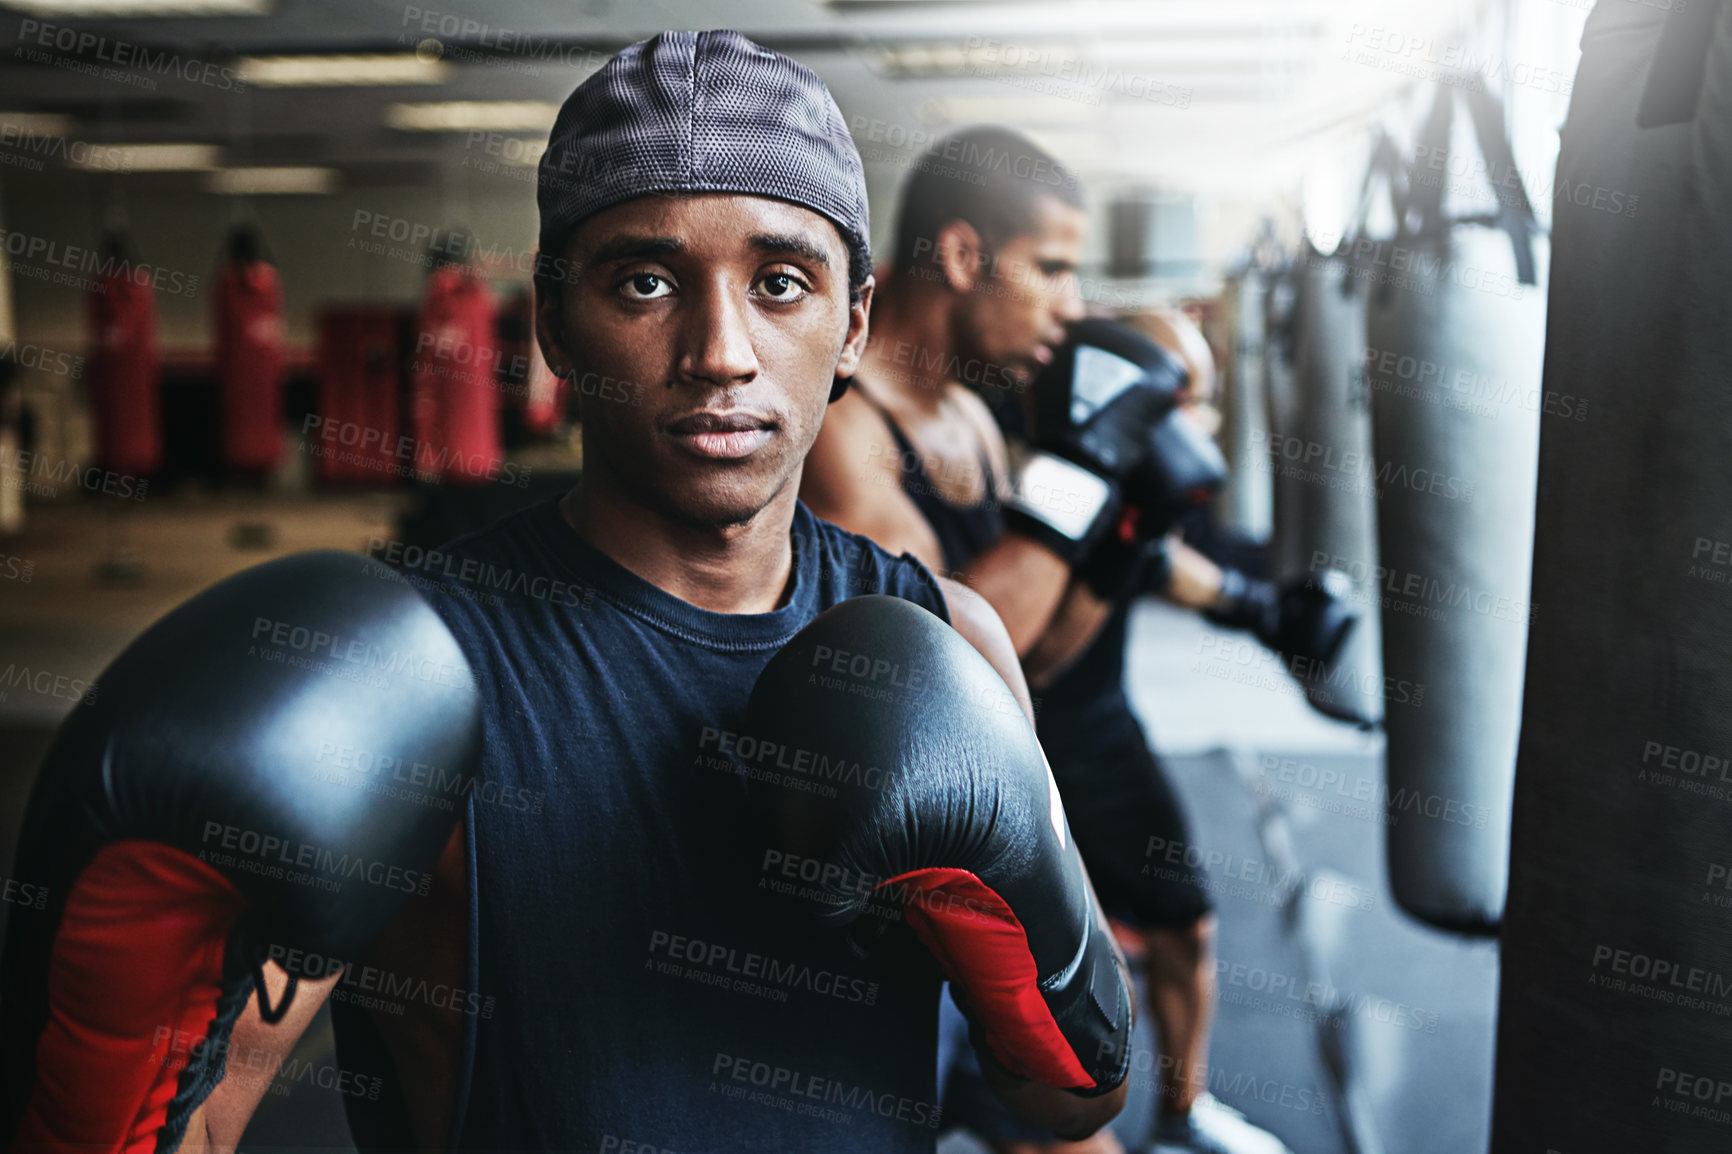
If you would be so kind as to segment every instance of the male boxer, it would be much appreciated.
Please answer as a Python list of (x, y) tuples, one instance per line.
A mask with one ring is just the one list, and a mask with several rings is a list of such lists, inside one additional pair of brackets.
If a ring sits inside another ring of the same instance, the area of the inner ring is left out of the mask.
[[(987, 1076), (1019, 1115), (1075, 1138), (1094, 1132), (1122, 1105), (1131, 1004), (1037, 748), (1015, 650), (990, 608), (977, 597), (812, 516), (797, 500), (803, 461), (830, 403), (858, 368), (871, 292), (863, 170), (832, 99), (810, 71), (731, 32), (668, 33), (626, 49), (576, 90), (558, 116), (540, 171), (541, 247), (537, 333), (548, 363), (581, 397), (587, 469), (581, 487), (452, 544), (418, 574), (475, 673), (485, 733), (483, 768), (429, 900), (412, 906), (365, 962), (403, 996), (333, 999), (340, 1062), (391, 1061), (380, 1097), (344, 1099), (362, 1147), (482, 1150), (933, 1150), (938, 971), (900, 931), (837, 933), (791, 915), (809, 862), (822, 893), (897, 900), (970, 1006)], [(264, 1087), (223, 1082), (191, 1120), (184, 1149), (232, 1149)], [(283, 1053), (340, 976), (301, 983), (284, 1023), (266, 1025), (253, 1001), (234, 1030), (234, 1046)], [(904, 727), (894, 765), (877, 758), (850, 711), (854, 698)], [(796, 795), (827, 816), (764, 839), (755, 800), (780, 813)], [(1025, 798), (1005, 814), (956, 789), (963, 779)], [(798, 693), (752, 687), (775, 655)], [(845, 619), (821, 611), (862, 594), (888, 594), (920, 608), (853, 601)], [(420, 1002), (415, 989), (477, 991), (485, 1009), (461, 999)], [(936, 618), (949, 619), (975, 649), (959, 655)], [(976, 649), (1003, 680), (973, 670)]]
[[(802, 497), (822, 516), (961, 579), (997, 608), (1033, 677), (1058, 678), (1046, 686), (1039, 728), (1081, 847), (1109, 912), (1138, 932), (1149, 958), (1149, 999), (1163, 1056), (1157, 1139), (1196, 1151), (1281, 1150), (1280, 1143), (1207, 1095), (1207, 1038), (1214, 997), (1212, 945), (1215, 922), (1204, 886), (1188, 863), (1191, 843), (1182, 810), (1122, 692), (1122, 659), (1129, 599), (1115, 591), (1150, 579), (1142, 551), (1160, 561), (1156, 585), (1178, 602), (1249, 626), (1267, 593), (1177, 542), (1087, 546), (1053, 533), (1033, 487), (1010, 482), (1004, 440), (977, 391), (1020, 393), (1053, 356), (1084, 311), (1075, 280), (1086, 220), (1077, 179), (1025, 137), (1003, 128), (963, 130), (932, 150), (946, 165), (915, 167), (903, 190), (895, 253), (873, 299), (872, 334), (851, 393), (835, 405), (807, 463)], [(973, 1109), (967, 1085), (951, 1081), (971, 1124), (1004, 1152), (1047, 1148), (1054, 1138), (990, 1108)], [(1182, 402), (1211, 369), (1196, 359), (1197, 340), (1170, 342)], [(1150, 844), (1179, 847), (1175, 862), (1146, 856)], [(1103, 1131), (1085, 1149), (1115, 1150), (1118, 1142)]]

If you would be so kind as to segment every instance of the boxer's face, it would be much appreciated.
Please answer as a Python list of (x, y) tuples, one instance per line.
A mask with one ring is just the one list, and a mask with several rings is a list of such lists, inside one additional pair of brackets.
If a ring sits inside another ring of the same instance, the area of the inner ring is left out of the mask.
[(586, 464), (602, 485), (681, 523), (715, 527), (747, 522), (780, 493), (797, 491), (800, 467), (819, 430), (835, 374), (852, 375), (865, 339), (868, 299), (849, 305), (847, 248), (835, 226), (815, 211), (749, 194), (643, 196), (589, 217), (572, 233), (565, 254), (571, 270), (558, 297), (538, 304), (538, 334), (550, 366), (569, 366), (582, 410)]
[(955, 342), (970, 355), (997, 367), (1014, 379), (1031, 380), (1052, 357), (1052, 351), (1065, 340), (1065, 325), (1084, 316), (1076, 275), (1086, 224), (1086, 213), (1052, 197), (1039, 197), (1036, 229), (1008, 238), (987, 255), (985, 274), (978, 279), (958, 310)]

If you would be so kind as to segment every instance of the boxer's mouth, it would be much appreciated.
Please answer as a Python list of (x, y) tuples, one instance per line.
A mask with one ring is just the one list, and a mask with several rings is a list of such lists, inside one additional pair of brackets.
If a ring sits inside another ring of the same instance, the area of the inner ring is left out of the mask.
[(771, 439), (780, 426), (772, 419), (742, 410), (730, 410), (725, 412), (704, 411), (687, 415), (664, 425), (664, 431), (680, 447), (694, 455), (708, 459), (723, 460), (739, 459), (751, 455)]

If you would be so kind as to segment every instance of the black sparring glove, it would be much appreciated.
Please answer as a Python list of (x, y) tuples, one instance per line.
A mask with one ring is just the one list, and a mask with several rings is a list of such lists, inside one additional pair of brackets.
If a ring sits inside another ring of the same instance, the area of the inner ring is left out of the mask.
[(1138, 511), (1137, 530), (1144, 537), (1164, 537), (1190, 511), (1207, 505), (1223, 490), (1227, 477), (1227, 464), (1215, 441), (1181, 410), (1175, 410), (1148, 431), (1144, 466), (1127, 495), (1127, 502)]
[(748, 787), (771, 842), (827, 864), (821, 879), (794, 902), (821, 924), (848, 928), (856, 944), (876, 942), (868, 927), (889, 925), (883, 914), (906, 921), (940, 964), (994, 1058), (1011, 1073), (1088, 1096), (1110, 1093), (1127, 1075), (1132, 1012), (1116, 945), (1102, 926), (1057, 790), (1033, 731), (1006, 683), (967, 641), (929, 612), (901, 599), (866, 595), (823, 612), (771, 660), (757, 681), (750, 703), (750, 731), (779, 756), (856, 767), (823, 793), (777, 785)]
[(1204, 612), (1205, 618), (1229, 628), (1249, 630), (1265, 645), (1283, 656), (1326, 664), (1335, 658), (1360, 616), (1346, 604), (1349, 585), (1346, 575), (1334, 570), (1323, 570), (1291, 581), (1279, 588), (1271, 582), (1249, 577), (1235, 569), (1223, 569), (1221, 591), (1216, 606)]
[(1100, 601), (1115, 604), (1149, 593), (1162, 593), (1170, 585), (1173, 563), (1165, 536), (1143, 537), (1138, 525), (1138, 510), (1132, 507), (1125, 510), (1113, 528), (1075, 569), (1074, 573)]
[(1226, 464), (1214, 441), (1180, 411), (1175, 409), (1148, 431), (1144, 464), (1116, 521), (1075, 568), (1076, 575), (1102, 600), (1114, 603), (1146, 593), (1163, 593), (1171, 582), (1172, 562), (1164, 538), (1189, 511), (1207, 504), (1219, 493), (1226, 479)]
[(1031, 536), (1074, 565), (1111, 530), (1125, 503), (1136, 503), (1146, 482), (1152, 431), (1174, 408), (1188, 377), (1183, 364), (1153, 341), (1125, 326), (1106, 320), (1084, 320), (1071, 327), (1069, 338), (1034, 384), (1034, 451), (1024, 459), (1015, 479), (1013, 495), (1005, 505), (1008, 528)]
[(1146, 593), (1165, 593), (1172, 575), (1172, 563), (1164, 538), (1189, 511), (1207, 504), (1220, 492), (1226, 477), (1225, 461), (1213, 440), (1177, 409), (1149, 430), (1145, 463), (1119, 516), (1075, 567), (1075, 573), (1099, 599), (1114, 603)]
[[(62, 725), (33, 787), (11, 876), (28, 882), (41, 901), (11, 911), (0, 988), (0, 1148), (19, 1151), (175, 1148), (191, 1114), (221, 1076), (231, 1027), (257, 985), (261, 1018), (276, 1022), (289, 1007), (298, 977), (321, 978), (369, 947), (406, 903), (425, 893), (481, 760), (481, 712), (463, 653), (433, 608), (386, 566), (352, 554), (325, 551), (282, 558), (229, 578), (177, 608), (131, 643)], [(457, 792), (396, 789), (385, 768), (416, 765)], [(273, 958), (291, 975), (286, 993), (272, 1006), (256, 975)], [(345, 770), (360, 759), (374, 771)]]

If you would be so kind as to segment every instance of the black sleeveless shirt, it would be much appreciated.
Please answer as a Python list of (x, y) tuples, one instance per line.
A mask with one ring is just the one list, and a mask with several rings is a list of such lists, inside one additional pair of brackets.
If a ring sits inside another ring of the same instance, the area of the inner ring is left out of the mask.
[(1004, 517), (997, 493), (997, 483), (988, 458), (983, 452), (981, 459), (984, 482), (984, 498), (975, 505), (958, 505), (946, 500), (925, 469), (920, 454), (888, 411), (861, 391), (859, 395), (881, 415), (895, 441), (902, 478), (902, 488), (932, 527), (939, 541), (947, 572), (953, 574), (1000, 538), (1004, 531)]
[[(743, 730), (749, 693), (766, 662), (822, 609), (857, 595), (887, 592), (948, 618), (941, 593), (925, 567), (820, 520), (800, 504), (793, 523), (794, 573), (788, 603), (766, 614), (729, 615), (702, 610), (643, 580), (577, 536), (550, 499), (444, 548), (446, 575), (429, 596), (459, 640), (476, 676), (484, 707), (485, 767), (468, 799), (469, 901), (465, 1034), (455, 1120), (458, 1151), (594, 1150), (933, 1151), (937, 1143), (936, 1042), (940, 972), (891, 957), (858, 958), (839, 936), (772, 912), (733, 874), (744, 820), (727, 802), (729, 742)], [(387, 1144), (389, 1102), (345, 1101), (362, 1148)], [(338, 1046), (354, 1035), (353, 1013), (337, 1012)], [(753, 861), (760, 883), (781, 884), (781, 876)]]

